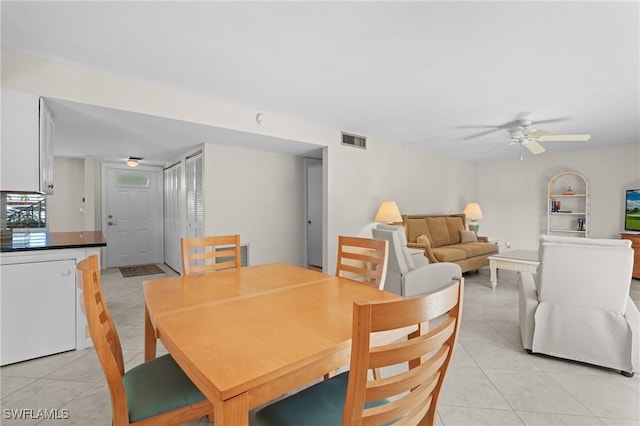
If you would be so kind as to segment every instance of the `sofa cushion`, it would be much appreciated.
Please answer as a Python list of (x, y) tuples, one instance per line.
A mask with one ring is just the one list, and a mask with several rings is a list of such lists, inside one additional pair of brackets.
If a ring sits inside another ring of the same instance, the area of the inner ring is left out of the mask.
[(415, 219), (407, 218), (406, 222), (406, 226), (408, 230), (407, 238), (409, 242), (417, 242), (417, 237), (420, 235), (427, 235), (429, 238), (429, 229), (426, 222), (424, 218)]
[(498, 246), (497, 245), (492, 243), (488, 243), (478, 242), (477, 244), (481, 245), (485, 251), (485, 254), (495, 254), (499, 252)]
[(430, 235), (433, 247), (440, 247), (451, 244), (450, 234), (447, 225), (447, 221), (445, 217), (427, 217), (426, 220), (427, 225), (430, 232)]
[(461, 243), (478, 242), (477, 236), (474, 231), (459, 230), (460, 240)]
[(465, 230), (464, 222), (461, 217), (445, 217), (448, 233), (449, 231), (449, 244), (456, 244), (461, 242), (459, 230)]
[[(470, 257), (498, 253), (498, 246), (494, 244), (490, 243), (480, 242), (474, 243), (461, 243), (460, 246), (464, 248), (465, 247), (475, 247), (468, 250), (469, 256)], [(478, 254), (471, 254), (473, 253), (480, 253)]]
[(486, 254), (486, 248), (482, 246), (487, 243), (459, 243), (461, 244), (452, 245), (448, 247), (461, 250), (465, 253), (465, 257), (470, 258), (470, 257), (481, 256)]
[(452, 248), (452, 246), (444, 246), (446, 247), (433, 248), (432, 252), (436, 259), (440, 262), (452, 262), (462, 260), (467, 258), (467, 253), (463, 250), (456, 248)]

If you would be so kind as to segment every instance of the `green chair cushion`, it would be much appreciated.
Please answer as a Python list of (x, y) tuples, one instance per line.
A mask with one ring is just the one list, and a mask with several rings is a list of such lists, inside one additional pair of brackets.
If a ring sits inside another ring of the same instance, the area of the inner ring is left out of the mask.
[[(348, 371), (321, 382), (288, 397), (263, 408), (256, 413), (256, 420), (260, 426), (318, 426), (341, 425), (348, 382)], [(365, 404), (366, 408), (381, 405), (389, 401), (385, 400)]]
[(123, 380), (128, 406), (130, 422), (134, 422), (205, 400), (205, 397), (191, 381), (171, 356), (167, 354), (135, 367), (124, 374)]

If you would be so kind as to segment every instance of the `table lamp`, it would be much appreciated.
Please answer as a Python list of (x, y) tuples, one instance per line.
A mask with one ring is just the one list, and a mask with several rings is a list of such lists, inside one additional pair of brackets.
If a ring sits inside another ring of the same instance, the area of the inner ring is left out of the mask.
[(402, 218), (397, 205), (395, 201), (383, 201), (380, 206), (375, 216), (374, 221), (377, 222), (384, 222), (388, 224), (394, 224), (392, 223), (402, 222)]
[(463, 211), (465, 215), (470, 221), (469, 226), (468, 224), (469, 229), (477, 234), (478, 228), (479, 230), (479, 225), (477, 221), (479, 219), (483, 219), (483, 215), (480, 207), (478, 203), (468, 203)]

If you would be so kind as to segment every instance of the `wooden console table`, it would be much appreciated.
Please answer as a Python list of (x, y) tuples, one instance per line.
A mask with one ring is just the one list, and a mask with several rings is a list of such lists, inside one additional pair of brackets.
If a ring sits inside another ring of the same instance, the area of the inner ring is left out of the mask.
[(640, 234), (634, 233), (621, 233), (621, 238), (629, 240), (632, 242), (632, 248), (634, 251), (634, 261), (633, 268), (632, 277), (636, 279), (640, 279)]

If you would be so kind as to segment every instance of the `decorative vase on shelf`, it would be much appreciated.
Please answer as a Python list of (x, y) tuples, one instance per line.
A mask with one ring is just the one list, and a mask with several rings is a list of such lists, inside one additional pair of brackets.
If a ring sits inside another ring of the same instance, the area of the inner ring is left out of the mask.
[(562, 196), (563, 195), (574, 195), (575, 193), (572, 189), (570, 185), (569, 184), (567, 191), (563, 192)]

